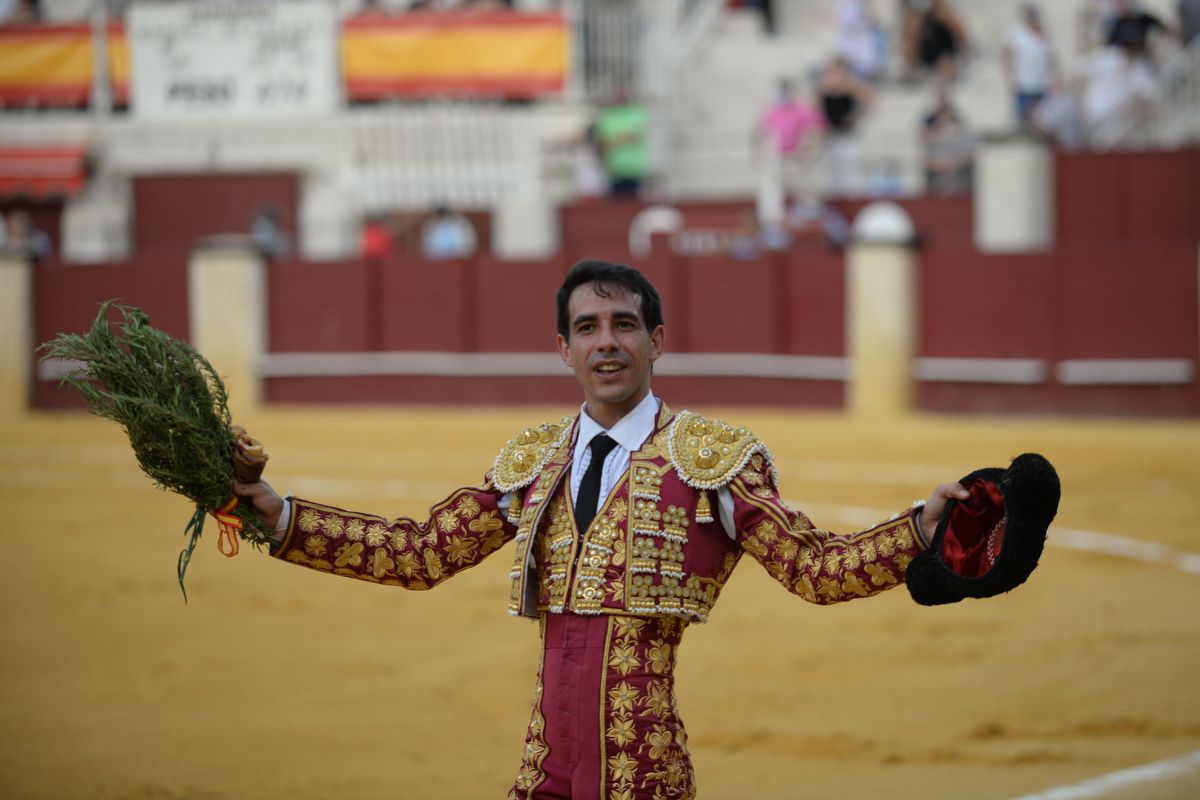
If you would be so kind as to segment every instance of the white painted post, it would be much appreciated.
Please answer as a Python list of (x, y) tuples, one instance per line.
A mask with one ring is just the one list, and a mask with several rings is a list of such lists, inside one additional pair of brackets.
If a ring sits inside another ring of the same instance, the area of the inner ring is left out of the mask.
[(189, 312), (192, 343), (212, 364), (225, 383), (229, 393), (231, 406), (237, 414), (254, 410), (261, 402), (262, 395), (259, 368), (266, 346), (266, 270), (262, 255), (249, 244), (202, 243), (193, 253), (189, 265)]
[(982, 252), (1024, 252), (1050, 250), (1054, 245), (1054, 192), (1055, 188), (1054, 157), (1050, 144), (1042, 138), (1023, 133), (984, 138), (977, 153), (974, 192), (974, 224), (975, 244)]
[(876, 202), (865, 207), (854, 220), (852, 239), (846, 258), (848, 273), (846, 302), (847, 350), (851, 365), (848, 393), (848, 408), (853, 414), (870, 415), (902, 414), (913, 407), (913, 393), (910, 365), (916, 350), (917, 324), (917, 282), (914, 226), (903, 208), (893, 202)]
[(27, 252), (0, 249), (0, 420), (22, 416), (28, 408), (31, 394), (31, 374), (33, 354), (33, 329), (32, 260)]

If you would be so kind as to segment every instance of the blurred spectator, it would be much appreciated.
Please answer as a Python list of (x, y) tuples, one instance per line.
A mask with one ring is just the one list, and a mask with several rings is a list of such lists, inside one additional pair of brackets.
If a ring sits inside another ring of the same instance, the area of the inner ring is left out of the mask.
[(375, 260), (382, 260), (391, 256), (394, 251), (394, 241), (391, 229), (386, 218), (380, 215), (372, 215), (367, 220), (362, 229), (360, 244), (361, 255), (364, 259)]
[(776, 99), (764, 110), (755, 133), (755, 144), (759, 159), (759, 185), (757, 199), (758, 220), (762, 223), (777, 222), (783, 218), (785, 187), (785, 166), (788, 159), (795, 158), (807, 152), (810, 136), (824, 127), (824, 117), (813, 104), (797, 98), (793, 83), (785, 78), (778, 82)]
[(251, 239), (256, 248), (268, 259), (285, 258), (292, 253), (292, 244), (290, 236), (282, 229), (281, 215), (278, 209), (272, 206), (262, 208), (257, 211), (251, 225)]
[(972, 186), (975, 142), (958, 111), (951, 101), (947, 90), (943, 87), (938, 90), (935, 106), (923, 119), (921, 136), (925, 149), (926, 190), (929, 194), (944, 195), (969, 191)]
[(846, 195), (858, 191), (861, 180), (859, 149), (856, 129), (860, 119), (872, 101), (872, 92), (863, 82), (854, 76), (843, 59), (835, 58), (823, 71), (819, 80), (819, 94), (827, 131), (825, 142), (828, 193)]
[(1120, 134), (1120, 126), (1111, 123), (1119, 113), (1132, 123), (1143, 118), (1149, 109), (1149, 103), (1155, 92), (1153, 73), (1146, 59), (1142, 58), (1134, 45), (1107, 47), (1091, 56), (1082, 63), (1083, 77), (1086, 83), (1083, 95), (1082, 114), (1090, 144), (1105, 145), (1112, 143)]
[(1114, 12), (1108, 23), (1105, 41), (1108, 46), (1121, 48), (1136, 58), (1149, 58), (1149, 43), (1150, 35), (1155, 32), (1166, 33), (1167, 29), (1161, 19), (1139, 8), (1127, 0), (1114, 0)]
[(968, 44), (965, 28), (955, 10), (944, 0), (910, 0), (906, 14), (903, 42), (906, 62), (910, 69), (919, 69), (931, 70), (947, 81), (957, 77), (960, 67), (960, 60), (964, 57)]
[(609, 181), (602, 159), (595, 125), (588, 125), (582, 136), (572, 143), (570, 153), (576, 196), (582, 198), (595, 198), (604, 196), (609, 190)]
[(466, 258), (475, 254), (477, 246), (476, 230), (466, 217), (442, 205), (435, 209), (434, 214), (422, 227), (422, 252), (425, 257), (432, 260), (449, 260)]
[(850, 239), (850, 223), (843, 214), (827, 204), (815, 194), (804, 194), (797, 198), (789, 207), (785, 221), (788, 232), (798, 238), (808, 236), (819, 236), (832, 247), (842, 249)]
[(1053, 44), (1044, 28), (1039, 10), (1034, 4), (1024, 4), (1021, 9), (1021, 19), (1010, 31), (1004, 51), (1004, 61), (1005, 69), (1014, 98), (1018, 124), (1023, 127), (1031, 127), (1033, 114), (1038, 104), (1044, 100), (1056, 76), (1057, 66)]
[(1185, 47), (1200, 36), (1200, 0), (1178, 0), (1177, 5), (1181, 42)]
[(50, 257), (52, 250), (52, 243), (48, 234), (37, 228), (28, 212), (17, 208), (9, 213), (6, 226), (5, 247), (10, 250), (28, 253), (35, 262)]
[(872, 14), (871, 0), (837, 0), (835, 15), (837, 27), (837, 53), (844, 59), (855, 74), (867, 81), (876, 81), (881, 77), (886, 64), (886, 37)]
[(1085, 139), (1082, 124), (1080, 108), (1076, 93), (1062, 81), (1056, 81), (1051, 87), (1046, 97), (1038, 104), (1033, 113), (1032, 122), (1033, 128), (1051, 138), (1058, 147), (1065, 150), (1075, 150), (1082, 147)]
[(898, 159), (890, 158), (877, 165), (871, 172), (867, 180), (867, 191), (870, 196), (877, 199), (894, 198), (904, 196), (906, 193), (901, 174), (902, 167)]
[(600, 111), (595, 125), (597, 138), (610, 185), (610, 194), (615, 197), (636, 197), (642, 184), (649, 172), (649, 162), (646, 141), (648, 118), (646, 110), (641, 104), (630, 99), (624, 90), (619, 90), (612, 103)]
[(7, 25), (16, 25), (36, 23), (42, 20), (42, 13), (40, 0), (0, 0), (0, 24)]

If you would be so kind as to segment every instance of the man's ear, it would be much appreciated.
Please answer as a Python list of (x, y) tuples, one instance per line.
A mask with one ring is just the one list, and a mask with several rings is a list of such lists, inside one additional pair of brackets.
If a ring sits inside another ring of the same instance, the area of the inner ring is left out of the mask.
[(665, 330), (663, 325), (659, 325), (651, 332), (650, 336), (652, 348), (652, 362), (657, 360), (663, 354), (665, 341)]
[(571, 352), (569, 340), (564, 337), (560, 334), (556, 334), (556, 339), (560, 356), (565, 364), (573, 368), (573, 364), (571, 358)]

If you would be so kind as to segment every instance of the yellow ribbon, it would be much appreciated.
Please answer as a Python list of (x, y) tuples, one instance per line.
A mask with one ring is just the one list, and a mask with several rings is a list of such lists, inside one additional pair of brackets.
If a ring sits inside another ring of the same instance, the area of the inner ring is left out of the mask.
[(238, 499), (234, 497), (212, 514), (219, 527), (218, 549), (221, 554), (227, 557), (232, 557), (237, 555), (239, 551), (239, 534), (243, 527), (243, 522), (239, 517), (232, 513), (237, 507)]

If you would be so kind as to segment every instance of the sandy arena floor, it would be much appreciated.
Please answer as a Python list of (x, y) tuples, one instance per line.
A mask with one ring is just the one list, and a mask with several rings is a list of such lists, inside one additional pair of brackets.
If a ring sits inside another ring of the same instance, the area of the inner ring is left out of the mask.
[[(742, 561), (709, 625), (693, 628), (683, 645), (678, 690), (703, 798), (1012, 798), (1200, 750), (1200, 555), (1200, 526), (1200, 424), (918, 417), (889, 424), (853, 423), (839, 415), (700, 409), (749, 425), (773, 446), (786, 496), (823, 526), (846, 531), (900, 510), (937, 483), (1030, 449), (1045, 453), (1061, 470), (1065, 495), (1042, 565), (1029, 584), (1008, 596), (932, 609), (917, 607), (902, 588), (870, 601), (820, 609), (786, 593), (749, 558)], [(0, 507), (6, 509), (0, 638), (0, 798), (501, 798), (511, 783), (522, 745), (537, 654), (537, 627), (505, 615), (510, 549), (432, 593), (409, 593), (318, 575), (248, 550), (230, 561), (218, 555), (211, 522), (190, 569), (186, 607), (175, 582), (175, 563), (190, 510), (184, 500), (153, 489), (137, 468), (119, 428), (83, 414), (40, 414), (0, 421)], [(452, 488), (478, 479), (503, 441), (526, 423), (559, 415), (561, 408), (489, 411), (272, 409), (242, 420), (273, 452), (267, 476), (277, 487), (330, 503), (394, 516), (417, 515)], [(1104, 797), (1200, 798), (1200, 769)], [(1122, 545), (1114, 536), (1163, 545), (1118, 556), (1077, 549)]]

